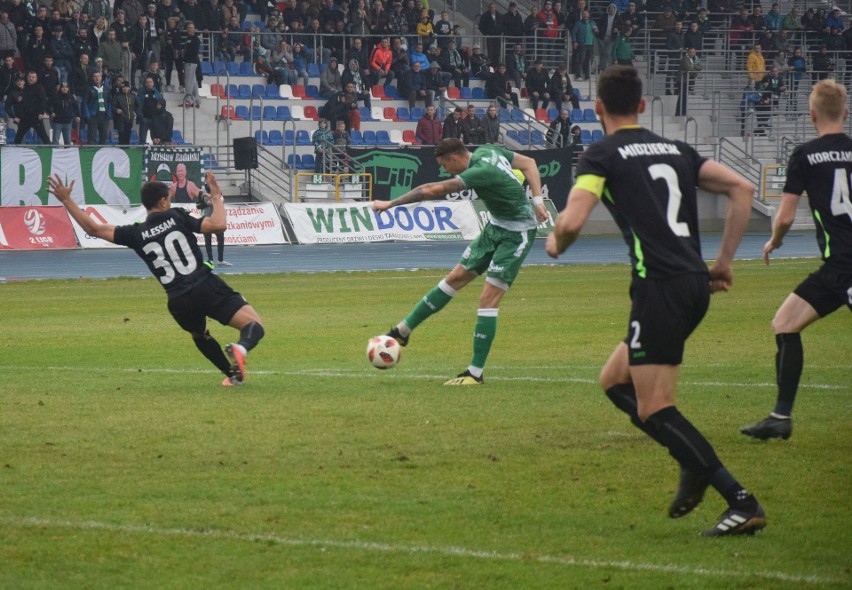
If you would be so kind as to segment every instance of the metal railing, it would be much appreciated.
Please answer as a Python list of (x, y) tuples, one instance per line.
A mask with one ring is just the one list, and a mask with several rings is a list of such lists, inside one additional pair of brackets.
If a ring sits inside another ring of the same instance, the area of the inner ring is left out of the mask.
[(718, 161), (728, 166), (738, 172), (755, 185), (757, 198), (762, 202), (762, 191), (763, 165), (760, 161), (752, 157), (731, 141), (724, 137), (720, 139), (718, 150)]

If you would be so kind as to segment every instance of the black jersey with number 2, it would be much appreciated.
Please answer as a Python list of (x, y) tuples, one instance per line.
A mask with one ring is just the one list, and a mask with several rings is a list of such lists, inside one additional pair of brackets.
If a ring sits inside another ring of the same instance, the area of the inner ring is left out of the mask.
[(800, 196), (806, 191), (817, 230), (816, 237), (823, 260), (830, 266), (846, 272), (852, 272), (852, 138), (842, 133), (822, 136), (797, 147), (790, 157), (783, 192)]
[(601, 198), (621, 230), (630, 252), (634, 275), (639, 278), (658, 279), (693, 273), (707, 273), (707, 267), (702, 256), (699, 238), (696, 188), (699, 170), (706, 160), (685, 143), (664, 138), (638, 126), (621, 129), (590, 146), (578, 164), (576, 186), (590, 190)]
[(170, 298), (186, 292), (210, 274), (210, 268), (205, 263), (195, 235), (201, 231), (201, 219), (193, 217), (185, 210), (180, 208), (172, 208), (167, 211), (152, 213), (141, 223), (115, 227), (114, 243), (132, 248), (146, 263), (153, 275), (159, 279)]

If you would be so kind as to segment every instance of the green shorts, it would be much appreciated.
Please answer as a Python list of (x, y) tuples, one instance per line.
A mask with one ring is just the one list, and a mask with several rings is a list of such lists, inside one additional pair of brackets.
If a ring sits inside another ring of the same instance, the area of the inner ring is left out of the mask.
[(499, 280), (510, 286), (514, 281), (533, 244), (537, 230), (533, 228), (528, 230), (514, 231), (495, 226), (489, 223), (485, 225), (481, 233), (465, 250), (459, 262), (466, 270), (482, 274), (487, 271), (488, 276)]

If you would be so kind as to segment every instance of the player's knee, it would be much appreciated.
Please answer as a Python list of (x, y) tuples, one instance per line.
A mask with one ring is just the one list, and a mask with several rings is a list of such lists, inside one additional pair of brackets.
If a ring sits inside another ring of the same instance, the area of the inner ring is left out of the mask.
[(198, 341), (206, 340), (211, 338), (209, 331), (210, 330), (206, 330), (202, 333), (196, 332), (194, 331), (190, 331), (191, 337), (192, 335), (193, 340)]

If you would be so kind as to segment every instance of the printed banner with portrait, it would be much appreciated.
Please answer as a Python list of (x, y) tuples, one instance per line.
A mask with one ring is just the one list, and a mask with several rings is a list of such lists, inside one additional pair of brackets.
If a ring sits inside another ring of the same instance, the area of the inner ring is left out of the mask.
[(204, 167), (202, 157), (202, 149), (194, 147), (168, 147), (150, 146), (146, 153), (146, 180), (163, 182), (174, 189), (173, 203), (195, 203), (199, 193), (203, 190)]

